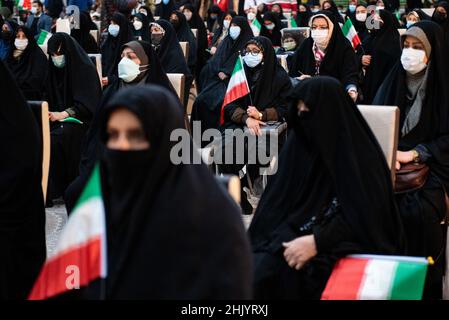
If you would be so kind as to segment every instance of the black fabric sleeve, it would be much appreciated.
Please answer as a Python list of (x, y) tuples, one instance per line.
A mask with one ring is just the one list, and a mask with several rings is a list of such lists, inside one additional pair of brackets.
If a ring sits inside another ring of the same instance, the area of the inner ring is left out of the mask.
[(345, 50), (345, 54), (343, 55), (344, 59), (340, 65), (342, 77), (341, 80), (345, 88), (351, 85), (358, 86), (358, 67), (356, 55), (351, 47), (349, 47)]
[(331, 219), (328, 223), (320, 225), (315, 226), (313, 230), (317, 251), (319, 253), (331, 253), (336, 246), (337, 248), (339, 243), (346, 241), (350, 239), (350, 229), (346, 222), (341, 214), (337, 214), (336, 216)]

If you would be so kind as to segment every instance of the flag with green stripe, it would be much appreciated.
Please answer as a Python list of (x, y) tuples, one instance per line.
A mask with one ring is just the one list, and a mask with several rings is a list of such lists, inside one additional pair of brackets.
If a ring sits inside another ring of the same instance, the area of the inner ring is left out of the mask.
[(250, 93), (249, 87), (243, 65), (242, 57), (239, 54), (229, 82), (222, 106), (221, 111), (220, 124), (224, 124), (224, 107), (230, 103)]
[(361, 44), (361, 41), (352, 23), (351, 19), (348, 18), (342, 27), (342, 31), (344, 35), (351, 43), (354, 49), (358, 47), (357, 46)]
[(322, 300), (420, 300), (422, 297), (428, 264), (433, 262), (431, 258), (427, 259), (419, 257), (388, 256), (376, 255), (352, 255), (339, 260), (335, 266), (322, 295)]

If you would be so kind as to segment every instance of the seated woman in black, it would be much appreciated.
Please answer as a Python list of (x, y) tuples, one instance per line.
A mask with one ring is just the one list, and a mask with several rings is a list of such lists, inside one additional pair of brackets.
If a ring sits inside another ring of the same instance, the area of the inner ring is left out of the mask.
[(229, 79), (236, 63), (240, 51), (244, 48), (246, 43), (252, 38), (253, 34), (246, 18), (242, 17), (234, 17), (231, 22), (230, 33), (222, 42), (214, 55), (203, 69), (200, 78), (200, 83), (201, 91), (197, 97), (193, 105), (191, 119), (193, 121), (201, 121), (201, 130), (204, 131), (210, 128), (218, 128), (220, 124), (220, 112)]
[[(50, 57), (47, 82), (45, 92), (49, 106), (51, 126), (51, 157), (49, 181), (49, 199), (51, 200), (63, 195), (66, 188), (78, 174), (78, 169), (80, 158), (82, 141), (97, 108), (101, 97), (101, 89), (97, 70), (85, 52), (71, 36), (65, 33), (55, 33), (48, 42), (48, 53)], [(71, 121), (65, 122), (70, 117)]]
[(197, 41), (195, 37), (188, 24), (184, 14), (174, 10), (170, 17), (170, 21), (176, 31), (176, 35), (179, 42), (188, 42), (188, 56), (187, 63), (192, 75), (194, 75), (197, 61)]
[(400, 255), (405, 253), (405, 239), (392, 188), (391, 174), (379, 145), (365, 120), (338, 81), (330, 77), (316, 77), (305, 81), (294, 88), (289, 113), (289, 137), (280, 155), (278, 171), (269, 181), (248, 231), (252, 244), (255, 266), (254, 294), (256, 299), (320, 299), (336, 260), (340, 257), (355, 253)]
[(408, 255), (419, 256), (432, 256), (437, 261), (433, 267), (429, 268), (427, 286), (424, 293), (424, 297), (437, 298), (441, 296), (441, 281), (444, 265), (444, 238), (440, 223), (446, 216), (445, 192), (449, 192), (449, 108), (449, 88), (448, 83), (449, 67), (447, 59), (449, 54), (444, 42), (444, 34), (438, 25), (430, 21), (421, 21), (410, 27), (401, 38), (403, 47), (401, 56), (379, 89), (373, 101), (374, 105), (392, 105), (400, 107), (400, 135), (397, 156), (397, 169), (408, 162), (424, 162), (429, 166), (430, 172), (425, 184), (421, 189), (397, 195), (397, 199), (404, 223), (408, 242)]
[[(233, 133), (225, 129), (242, 129), (247, 126), (251, 134), (260, 136), (262, 127), (268, 122), (272, 121), (281, 122), (285, 121), (287, 98), (291, 88), (291, 84), (288, 75), (278, 62), (270, 40), (262, 36), (255, 37), (246, 44), (244, 60), (244, 68), (250, 91), (250, 94), (238, 99), (223, 107), (222, 112), (222, 122), (223, 140), (222, 149), (225, 156), (229, 152), (234, 152), (234, 150), (229, 150), (229, 139), (233, 139)], [(227, 163), (219, 166), (220, 173), (225, 173), (238, 175), (240, 169), (247, 163), (246, 170), (249, 180), (255, 182), (260, 175), (259, 170), (260, 165), (268, 165), (265, 163), (248, 163), (245, 157), (245, 163), (239, 163), (235, 162), (232, 164)], [(244, 186), (248, 186), (247, 179), (242, 180)], [(247, 208), (244, 200), (243, 207), (246, 213)]]
[(122, 45), (134, 39), (130, 23), (124, 15), (119, 12), (115, 12), (112, 17), (111, 22), (108, 28), (108, 34), (106, 40), (102, 45), (100, 51), (102, 55), (102, 71), (103, 75), (102, 82), (103, 86), (106, 86), (116, 78), (118, 62), (120, 61), (120, 52)]
[(322, 75), (332, 76), (341, 82), (348, 93), (354, 101), (357, 99), (358, 93), (357, 87), (358, 83), (358, 68), (357, 59), (352, 46), (348, 39), (345, 38), (338, 24), (333, 16), (330, 12), (325, 11), (312, 17), (309, 24), (311, 28), (311, 36), (303, 42), (302, 46), (296, 51), (292, 61), (292, 66), (288, 73), (292, 77), (296, 77), (300, 80), (313, 76)]
[(260, 35), (269, 38), (272, 43), (274, 47), (280, 47), (281, 45), (281, 38), (282, 36), (280, 30), (282, 29), (281, 22), (277, 14), (272, 12), (268, 12), (264, 14), (263, 19), (263, 23), (261, 29)]
[(48, 71), (48, 62), (46, 56), (37, 44), (30, 30), (20, 25), (16, 30), (13, 36), (14, 41), (11, 44), (11, 49), (6, 60), (6, 63), (14, 77), (19, 87), (27, 100), (42, 100), (43, 91)]
[(150, 29), (151, 43), (158, 56), (163, 68), (166, 73), (181, 73), (185, 75), (185, 81), (184, 96), (182, 100), (184, 106), (187, 106), (187, 101), (188, 103), (190, 89), (193, 81), (193, 75), (189, 69), (181, 47), (178, 40), (175, 30), (170, 22), (159, 18), (159, 20), (150, 24)]

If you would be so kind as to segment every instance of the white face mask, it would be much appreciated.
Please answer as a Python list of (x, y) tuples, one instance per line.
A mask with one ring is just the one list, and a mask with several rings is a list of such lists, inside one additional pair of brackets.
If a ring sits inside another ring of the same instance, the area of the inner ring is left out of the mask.
[(51, 56), (52, 61), (55, 67), (59, 68), (63, 68), (65, 65), (65, 55), (61, 55), (57, 56)]
[(239, 36), (241, 31), (240, 27), (236, 26), (232, 26), (231, 28), (230, 26), (229, 33), (230, 37), (234, 40), (236, 40)]
[(411, 48), (404, 48), (402, 52), (401, 58), (401, 62), (403, 67), (408, 73), (413, 74), (419, 73), (420, 71), (424, 70), (427, 66), (427, 65), (424, 61), (425, 55), (425, 51)]
[(376, 6), (376, 10), (378, 11), (383, 10), (386, 8), (383, 6)]
[(25, 50), (28, 44), (28, 39), (15, 39), (14, 44), (17, 49), (21, 50)]
[(37, 12), (37, 8), (36, 7), (32, 7), (31, 10), (31, 12), (34, 16)]
[(111, 24), (110, 26), (109, 24), (108, 31), (110, 35), (111, 33), (111, 36), (116, 37), (118, 36), (120, 30), (120, 26), (115, 24)]
[(252, 12), (249, 12), (247, 15), (247, 19), (251, 21), (255, 19), (256, 18), (256, 14)]
[(135, 30), (140, 30), (142, 28), (143, 24), (141, 21), (137, 21), (137, 20), (133, 22), (133, 27), (134, 25)]
[(130, 59), (126, 57), (123, 57), (119, 63), (118, 66), (118, 70), (119, 78), (126, 82), (130, 82), (137, 78), (137, 77), (140, 73), (140, 66)]
[(230, 25), (230, 20), (224, 20), (223, 23), (224, 28), (229, 29)]
[(283, 48), (287, 51), (293, 51), (296, 47), (296, 42), (294, 41), (287, 41), (289, 42), (284, 42), (283, 44)]
[(185, 18), (186, 16), (187, 21), (190, 21), (192, 17), (192, 12), (184, 12)]
[(356, 15), (356, 20), (360, 22), (365, 22), (367, 18), (367, 13), (359, 13), (357, 14)]
[(264, 26), (269, 30), (273, 30), (275, 27), (276, 26), (272, 23)]
[(316, 29), (311, 31), (311, 35), (313, 39), (318, 45), (325, 45), (328, 37), (328, 29)]
[(410, 27), (417, 22), (409, 20), (406, 22), (406, 28), (410, 28)]
[(262, 62), (263, 58), (263, 54), (261, 53), (254, 55), (250, 53), (247, 53), (243, 58), (244, 63), (248, 66), (248, 67), (253, 68), (260, 64)]

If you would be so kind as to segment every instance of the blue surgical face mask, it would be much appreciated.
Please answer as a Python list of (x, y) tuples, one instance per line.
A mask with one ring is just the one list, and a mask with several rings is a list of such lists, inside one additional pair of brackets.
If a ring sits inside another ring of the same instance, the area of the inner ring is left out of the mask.
[(235, 40), (239, 37), (241, 30), (241, 28), (237, 26), (231, 26), (229, 30), (229, 34), (232, 39)]
[(261, 53), (254, 55), (250, 53), (247, 53), (243, 58), (244, 63), (248, 66), (248, 67), (253, 68), (260, 64), (262, 62), (263, 58), (263, 54)]
[(355, 12), (356, 8), (356, 6), (354, 5), (349, 5), (348, 8), (351, 13)]
[(110, 26), (109, 24), (108, 31), (110, 35), (111, 33), (111, 36), (116, 37), (118, 36), (120, 30), (120, 26), (119, 25), (111, 24)]
[(414, 23), (415, 25), (415, 21), (411, 21), (409, 19), (406, 23), (406, 27), (407, 29), (411, 27)]
[(65, 65), (65, 55), (61, 55), (57, 56), (51, 56), (52, 61), (55, 67), (59, 68), (63, 68)]

